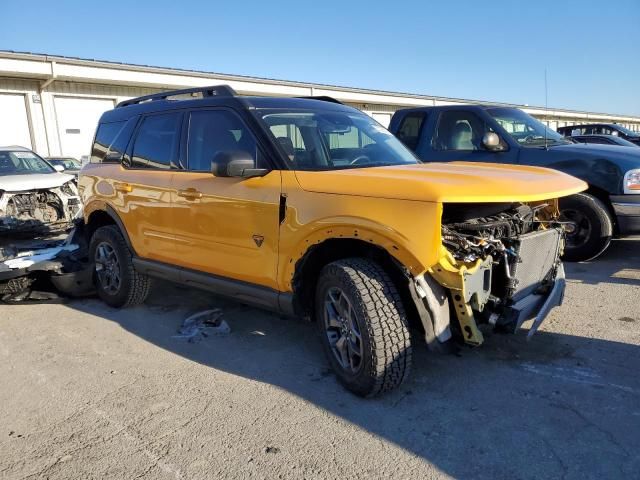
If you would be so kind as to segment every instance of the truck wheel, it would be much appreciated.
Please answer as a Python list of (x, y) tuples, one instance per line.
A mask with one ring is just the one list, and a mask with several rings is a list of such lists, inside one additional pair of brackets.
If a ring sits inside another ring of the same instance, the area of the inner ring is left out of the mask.
[(316, 290), (315, 305), (316, 318), (326, 354), (341, 383), (349, 390), (360, 396), (374, 396), (399, 386), (409, 374), (412, 357), (412, 349), (407, 318), (398, 292), (387, 273), (375, 262), (360, 258), (350, 258), (328, 264), (321, 271)]
[(561, 220), (572, 223), (565, 225), (566, 239), (565, 252), (563, 258), (568, 261), (583, 261), (593, 259), (602, 253), (608, 246), (611, 240), (613, 232), (613, 225), (611, 217), (605, 205), (597, 198), (587, 193), (580, 193), (560, 199)]
[(134, 268), (132, 262), (132, 255), (124, 239), (116, 226), (111, 225), (98, 228), (94, 233), (91, 239), (89, 249), (90, 258), (95, 264), (95, 271), (94, 278), (97, 292), (99, 297), (110, 306), (117, 308), (136, 305), (144, 302), (150, 290), (150, 280), (148, 276), (138, 273)]

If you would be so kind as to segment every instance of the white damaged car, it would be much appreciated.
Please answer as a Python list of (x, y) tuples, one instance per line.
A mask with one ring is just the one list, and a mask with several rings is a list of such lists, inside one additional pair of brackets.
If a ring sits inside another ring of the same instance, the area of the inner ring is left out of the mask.
[(0, 147), (0, 238), (14, 235), (35, 237), (68, 230), (73, 227), (75, 219), (81, 216), (82, 207), (75, 182), (75, 176), (63, 174), (64, 168), (53, 166), (30, 150), (22, 147)]

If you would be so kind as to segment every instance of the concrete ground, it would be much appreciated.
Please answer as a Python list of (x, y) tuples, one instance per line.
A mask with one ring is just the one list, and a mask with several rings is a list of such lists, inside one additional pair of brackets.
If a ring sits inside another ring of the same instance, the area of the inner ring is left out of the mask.
[[(564, 307), (556, 309), (530, 343), (518, 336), (492, 334), (480, 349), (463, 349), (460, 355), (437, 356), (417, 347), (411, 379), (398, 391), (374, 400), (360, 400), (341, 388), (328, 368), (312, 325), (286, 319), (176, 286), (158, 285), (145, 306), (129, 310), (111, 310), (93, 298), (64, 304), (0, 306), (0, 479), (44, 478), (183, 479), (226, 478), (436, 478), (447, 477), (501, 479), (536, 478), (637, 478), (640, 467), (640, 316), (637, 297), (640, 290), (640, 238), (614, 242), (608, 252), (594, 263), (568, 265), (569, 284)], [(174, 337), (187, 313), (220, 306), (232, 331), (228, 336), (212, 336), (193, 343)]]

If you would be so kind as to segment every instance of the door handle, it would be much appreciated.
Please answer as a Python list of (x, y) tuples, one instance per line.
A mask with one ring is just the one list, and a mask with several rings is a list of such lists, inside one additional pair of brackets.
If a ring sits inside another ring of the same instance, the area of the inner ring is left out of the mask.
[(197, 199), (202, 198), (202, 194), (201, 192), (197, 190), (192, 188), (189, 188), (185, 190), (179, 190), (177, 193), (178, 196), (185, 198), (189, 200), (193, 200)]
[(132, 191), (132, 187), (129, 183), (119, 182), (114, 182), (114, 186), (115, 190), (124, 193), (129, 193)]

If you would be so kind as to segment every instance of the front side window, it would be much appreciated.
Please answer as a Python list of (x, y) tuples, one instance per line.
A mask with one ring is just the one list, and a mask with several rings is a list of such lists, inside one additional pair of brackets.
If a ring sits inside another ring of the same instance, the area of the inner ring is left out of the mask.
[(55, 170), (45, 161), (34, 153), (27, 151), (0, 151), (0, 176), (36, 174), (44, 174), (55, 173)]
[(440, 114), (433, 142), (433, 146), (435, 150), (448, 151), (476, 151), (482, 149), (482, 139), (485, 133), (490, 130), (486, 123), (474, 113), (466, 111), (446, 111)]
[[(240, 118), (231, 112), (224, 110), (203, 110), (191, 112), (189, 120), (187, 151), (187, 161), (188, 169), (194, 171), (211, 171), (212, 162), (218, 153), (227, 152), (243, 152), (255, 160), (259, 159), (256, 140)], [(260, 164), (255, 168), (263, 168)]]
[(409, 113), (403, 118), (397, 133), (398, 138), (409, 148), (415, 151), (419, 142), (421, 129), (425, 119), (425, 112), (416, 112), (414, 113)]
[(275, 110), (264, 110), (258, 114), (266, 124), (286, 155), (291, 168), (302, 170), (332, 170), (336, 169), (394, 165), (415, 164), (419, 162), (413, 154), (395, 137), (368, 115), (355, 112), (339, 112), (328, 110), (307, 110), (302, 109), (289, 111)]
[(131, 163), (131, 167), (138, 168), (170, 169), (175, 162), (177, 155), (180, 138), (180, 125), (182, 114), (177, 112), (161, 114), (147, 116), (143, 119), (134, 142)]
[(488, 108), (487, 111), (518, 144), (527, 147), (542, 147), (546, 145), (561, 144), (566, 144), (571, 143), (562, 136), (526, 113), (518, 109), (504, 107)]

